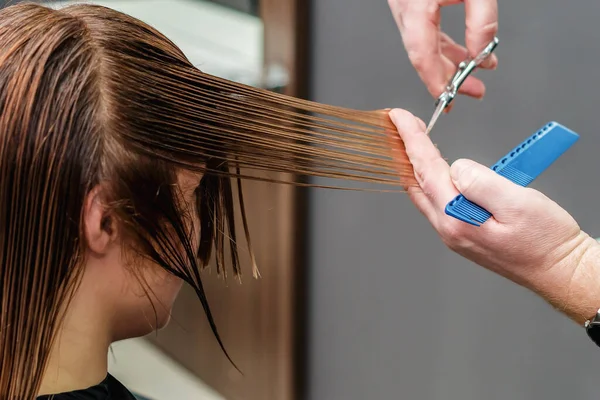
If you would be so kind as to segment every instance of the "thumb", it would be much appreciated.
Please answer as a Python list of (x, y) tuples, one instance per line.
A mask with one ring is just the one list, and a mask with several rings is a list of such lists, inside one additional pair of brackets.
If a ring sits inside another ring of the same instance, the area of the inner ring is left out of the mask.
[(515, 184), (487, 167), (473, 161), (465, 159), (459, 159), (452, 164), (451, 169), (451, 178), (456, 188), (469, 200), (488, 210), (490, 213), (494, 214), (506, 208), (506, 204), (512, 204), (519, 198), (522, 187)]

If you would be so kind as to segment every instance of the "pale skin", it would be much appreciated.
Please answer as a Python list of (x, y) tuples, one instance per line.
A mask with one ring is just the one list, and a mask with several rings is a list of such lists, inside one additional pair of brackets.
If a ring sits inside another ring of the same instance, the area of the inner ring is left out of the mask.
[[(446, 245), (462, 256), (535, 292), (578, 323), (584, 323), (600, 306), (600, 246), (594, 239), (580, 229), (575, 220), (562, 208), (539, 192), (518, 186), (492, 172), (489, 168), (469, 160), (460, 160), (449, 166), (424, 131), (424, 123), (405, 110), (393, 110), (389, 113), (407, 149), (419, 186), (408, 190), (414, 204), (429, 221)], [(50, 362), (39, 394), (57, 393), (85, 388), (96, 384), (106, 377), (108, 347), (114, 341), (146, 334), (167, 324), (172, 305), (181, 287), (181, 282), (156, 266), (142, 266), (160, 317), (156, 323), (149, 299), (144, 295), (138, 282), (128, 271), (122, 257), (117, 226), (108, 232), (101, 226), (105, 212), (100, 190), (91, 193), (85, 205), (85, 232), (89, 247), (82, 283), (67, 313), (67, 318), (52, 352)], [(496, 0), (464, 0), (466, 13), (466, 47), (461, 46), (439, 29), (441, 7), (462, 2), (460, 0), (388, 0), (411, 61), (432, 96), (439, 96), (458, 63), (468, 56), (474, 56), (495, 36), (498, 26)], [(445, 204), (460, 192), (491, 211), (494, 217), (480, 227), (468, 225), (447, 216), (443, 211)], [(201, 176), (183, 172), (178, 178), (187, 204), (193, 204), (194, 190)], [(464, 82), (460, 93), (482, 99), (486, 88), (481, 80), (471, 76)], [(498, 60), (494, 54), (481, 68), (494, 69)], [(194, 218), (194, 228), (199, 222)]]
[[(109, 230), (103, 220), (108, 215), (102, 197), (102, 187), (98, 186), (88, 195), (84, 207), (85, 233), (88, 245), (86, 262), (81, 283), (67, 311), (65, 320), (51, 353), (49, 364), (43, 379), (39, 395), (60, 393), (87, 388), (100, 382), (107, 376), (107, 357), (110, 344), (116, 341), (145, 335), (163, 327), (168, 323), (172, 306), (182, 286), (182, 281), (156, 265), (149, 263), (132, 265), (123, 254), (118, 224), (111, 222)], [(199, 220), (194, 208), (196, 187), (200, 184), (201, 175), (185, 171), (178, 173), (178, 185), (190, 216), (196, 246), (199, 235)], [(131, 272), (133, 268), (140, 273), (149, 288), (150, 301), (138, 279)], [(155, 316), (152, 302), (156, 308)]]
[[(404, 141), (420, 187), (408, 190), (411, 200), (425, 216), (448, 247), (464, 257), (533, 291), (580, 325), (593, 316), (600, 307), (600, 243), (581, 230), (569, 213), (538, 191), (518, 186), (494, 173), (490, 169), (470, 160), (459, 160), (449, 166), (425, 133), (425, 123), (404, 110), (391, 110), (390, 115)], [(496, 36), (498, 28), (498, 0), (387, 0), (400, 32), (410, 60), (432, 96), (439, 96), (460, 61), (476, 55)], [(492, 212), (494, 217), (480, 227), (470, 226), (444, 214), (444, 206), (460, 192)], [(465, 46), (459, 45), (439, 28), (441, 7), (465, 3)], [(459, 93), (481, 99), (485, 94), (485, 87), (482, 81), (472, 76), (463, 85)], [(495, 69), (499, 61), (493, 54), (481, 67), (485, 69)]]
[[(538, 294), (559, 310), (580, 324), (595, 314), (600, 305), (600, 244), (581, 229), (570, 214), (553, 201), (538, 191), (517, 185), (486, 167), (471, 160), (461, 159), (449, 166), (425, 132), (425, 123), (405, 110), (397, 109), (390, 111), (390, 116), (397, 128), (415, 172), (418, 186), (408, 188), (409, 197), (416, 207), (429, 221), (444, 243), (452, 250), (466, 258)], [(445, 214), (445, 205), (459, 193), (490, 211), (494, 216), (479, 227), (464, 223)]]
[[(494, 38), (498, 29), (498, 13), (496, 0), (387, 0), (402, 37), (409, 59), (432, 96), (437, 97), (443, 92), (448, 81), (456, 70), (457, 65), (468, 57), (474, 57)], [(440, 25), (441, 18), (440, 11), (442, 7), (464, 3), (466, 18), (465, 46), (460, 45), (453, 39), (441, 30)], [(461, 87), (459, 93), (476, 98), (482, 98), (485, 94), (485, 86), (480, 79), (470, 76)], [(480, 66), (485, 69), (495, 69), (498, 63), (498, 58), (494, 54)]]

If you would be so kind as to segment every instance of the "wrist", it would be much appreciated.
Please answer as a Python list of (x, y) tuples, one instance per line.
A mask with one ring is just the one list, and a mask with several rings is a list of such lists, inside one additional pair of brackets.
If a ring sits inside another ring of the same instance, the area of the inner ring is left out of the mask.
[(586, 320), (592, 318), (600, 307), (600, 244), (593, 238), (583, 232), (581, 232), (572, 251), (548, 271), (546, 277), (532, 284), (532, 289), (541, 296), (559, 311), (567, 316), (580, 325), (584, 324)]

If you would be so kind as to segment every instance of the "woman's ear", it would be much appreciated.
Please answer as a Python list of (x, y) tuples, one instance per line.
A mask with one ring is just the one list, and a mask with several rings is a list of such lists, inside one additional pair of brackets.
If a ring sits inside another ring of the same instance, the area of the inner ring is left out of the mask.
[(85, 200), (83, 220), (84, 224), (84, 232), (86, 237), (86, 241), (90, 251), (99, 255), (103, 255), (109, 250), (116, 239), (117, 229), (115, 218), (107, 208), (104, 200), (103, 191), (106, 189), (99, 185), (89, 192)]

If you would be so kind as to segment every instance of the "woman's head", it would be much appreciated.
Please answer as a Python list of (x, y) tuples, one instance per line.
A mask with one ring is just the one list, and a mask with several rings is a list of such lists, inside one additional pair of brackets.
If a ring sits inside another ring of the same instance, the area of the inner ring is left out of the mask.
[[(224, 220), (229, 208), (221, 206), (230, 191), (224, 178), (205, 173), (207, 164), (214, 163), (207, 154), (197, 153), (193, 158), (179, 152), (176, 146), (184, 146), (164, 132), (181, 123), (182, 133), (186, 128), (180, 105), (171, 99), (154, 77), (167, 72), (159, 70), (162, 63), (184, 70), (194, 71), (181, 52), (163, 36), (132, 18), (102, 7), (76, 6), (57, 11), (28, 3), (3, 10), (0, 15), (0, 261), (1, 302), (0, 337), (1, 371), (12, 370), (0, 378), (0, 394), (42, 373), (43, 363), (63, 313), (70, 320), (70, 304), (85, 304), (87, 313), (101, 312), (109, 316), (115, 339), (143, 335), (165, 324), (182, 279), (195, 286), (203, 299), (198, 265), (207, 263), (211, 243), (200, 245), (199, 215), (202, 208)], [(216, 233), (207, 218), (203, 241), (223, 241), (224, 229)], [(20, 359), (32, 358), (40, 362), (31, 366)]]
[[(411, 166), (386, 112), (366, 112), (321, 105), (211, 77), (196, 69), (173, 43), (152, 28), (131, 17), (103, 7), (82, 4), (55, 11), (35, 4), (19, 4), (0, 11), (0, 288), (0, 371), (12, 371), (0, 376), (0, 398), (34, 398), (58, 331), (83, 315), (95, 313), (110, 330), (108, 341), (141, 335), (164, 325), (182, 281), (193, 286), (216, 333), (202, 286), (200, 271), (213, 257), (220, 272), (228, 258), (236, 275), (240, 272), (234, 216), (234, 197), (237, 197), (254, 270), (255, 266), (244, 211), (240, 177), (281, 182), (272, 172), (376, 183), (409, 185), (414, 179)], [(235, 192), (231, 184), (231, 177), (238, 179)]]

